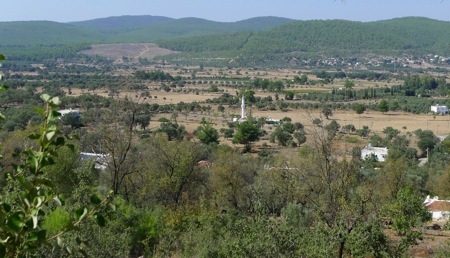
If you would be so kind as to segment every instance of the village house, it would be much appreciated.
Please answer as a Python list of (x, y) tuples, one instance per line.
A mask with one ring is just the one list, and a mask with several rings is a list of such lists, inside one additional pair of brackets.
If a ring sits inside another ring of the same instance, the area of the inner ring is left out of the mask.
[(80, 158), (82, 161), (86, 161), (91, 159), (95, 162), (94, 167), (97, 169), (101, 170), (105, 170), (107, 168), (108, 158), (107, 160), (107, 155), (103, 154), (91, 153), (84, 152), (80, 152)]
[(450, 200), (441, 200), (436, 196), (432, 198), (429, 197), (431, 196), (427, 196), (423, 204), (424, 204), (427, 209), (432, 215), (432, 220), (434, 221), (438, 221), (449, 220), (450, 216)]
[(431, 112), (438, 114), (444, 115), (442, 114), (448, 114), (449, 112), (448, 107), (446, 106), (434, 105), (436, 106), (431, 106)]
[(371, 156), (375, 156), (377, 161), (382, 162), (384, 162), (388, 154), (388, 148), (384, 147), (372, 147), (370, 143), (365, 147), (365, 148), (361, 150), (361, 159), (365, 160)]
[(70, 113), (74, 113), (77, 117), (80, 116), (80, 111), (75, 109), (63, 109), (65, 110), (61, 110), (57, 111), (61, 114), (61, 117), (63, 117), (68, 114)]

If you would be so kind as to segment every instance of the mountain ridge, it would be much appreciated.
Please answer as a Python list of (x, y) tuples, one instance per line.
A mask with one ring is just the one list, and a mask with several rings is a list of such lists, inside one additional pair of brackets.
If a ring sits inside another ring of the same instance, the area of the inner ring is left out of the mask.
[(130, 29), (148, 26), (160, 23), (166, 21), (173, 20), (175, 19), (163, 16), (141, 15), (134, 16), (132, 15), (124, 15), (122, 16), (114, 16), (102, 18), (88, 20), (82, 21), (70, 22), (66, 23), (69, 24), (99, 31), (104, 31), (119, 30)]
[(19, 53), (24, 49), (34, 47), (39, 50), (42, 46), (50, 47), (77, 44), (81, 47), (86, 45), (116, 43), (158, 43), (161, 47), (180, 52), (187, 57), (191, 54), (203, 56), (207, 55), (221, 57), (225, 55), (235, 60), (262, 60), (266, 62), (303, 58), (309, 55), (348, 56), (364, 53), (390, 54), (397, 55), (403, 53), (420, 53), (450, 55), (450, 22), (435, 20), (423, 17), (406, 17), (370, 22), (364, 22), (341, 20), (294, 20), (273, 16), (257, 17), (235, 22), (218, 22), (192, 17), (177, 19), (160, 16), (119, 16), (73, 23), (60, 23), (48, 21), (30, 22), (0, 22), (0, 34), (3, 38), (0, 42), (0, 52)]
[(76, 43), (88, 43), (92, 44), (101, 43), (124, 43), (151, 42), (155, 40), (180, 37), (225, 33), (231, 33), (245, 31), (256, 31), (265, 29), (292, 21), (291, 19), (276, 17), (257, 17), (236, 22), (217, 22), (193, 17), (177, 19), (161, 16), (117, 16), (77, 22), (63, 23), (48, 21), (32, 21), (0, 22), (0, 33), (4, 40), (0, 41), (0, 46), (11, 45), (46, 45)]

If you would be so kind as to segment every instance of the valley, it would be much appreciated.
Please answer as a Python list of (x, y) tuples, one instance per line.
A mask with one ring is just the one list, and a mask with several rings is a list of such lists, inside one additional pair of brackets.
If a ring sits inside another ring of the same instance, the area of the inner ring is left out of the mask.
[[(448, 22), (412, 17), (365, 23), (336, 20), (297, 21), (276, 17), (259, 17), (233, 23), (222, 23), (193, 18), (174, 19), (160, 16), (124, 16), (63, 24), (48, 22), (0, 23), (0, 32), (10, 35), (0, 43), (2, 90), (0, 95), (2, 167), (0, 219), (4, 221), (2, 234), (16, 234), (17, 244), (8, 238), (0, 244), (0, 251), (67, 256), (71, 251), (90, 257), (429, 257), (447, 257), (450, 249), (450, 238), (446, 204), (450, 198), (450, 100)], [(442, 220), (431, 219), (433, 210), (422, 203), (428, 196), (443, 201)], [(374, 151), (365, 157), (363, 150)]]

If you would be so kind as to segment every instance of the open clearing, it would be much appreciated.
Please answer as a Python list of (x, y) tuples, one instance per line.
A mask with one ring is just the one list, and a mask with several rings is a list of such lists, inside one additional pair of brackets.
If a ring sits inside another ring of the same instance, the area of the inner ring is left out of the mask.
[(127, 44), (110, 44), (92, 45), (90, 49), (82, 51), (83, 54), (92, 55), (97, 55), (112, 59), (113, 60), (122, 60), (123, 57), (134, 59), (142, 58), (146, 58), (150, 60), (157, 56), (165, 55), (170, 54), (175, 52), (167, 49), (159, 48), (156, 44), (148, 43), (131, 43)]

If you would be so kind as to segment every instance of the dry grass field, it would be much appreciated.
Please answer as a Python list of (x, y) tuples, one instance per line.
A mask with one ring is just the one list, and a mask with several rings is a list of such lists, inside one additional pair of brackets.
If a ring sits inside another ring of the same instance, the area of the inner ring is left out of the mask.
[[(432, 130), (437, 136), (445, 136), (450, 134), (450, 116), (435, 116), (427, 114), (415, 114), (398, 111), (398, 112), (391, 111), (383, 114), (377, 111), (367, 111), (360, 115), (351, 110), (334, 110), (333, 115), (329, 118), (336, 120), (341, 126), (352, 124), (358, 129), (368, 125), (372, 132), (381, 133), (383, 129), (389, 126), (399, 130), (403, 133), (413, 132), (418, 129), (427, 130)], [(204, 105), (206, 100), (218, 97), (223, 93), (199, 93), (197, 96), (195, 93), (169, 92), (154, 90), (149, 91), (151, 97), (145, 99), (139, 96), (141, 91), (131, 92), (121, 92), (118, 96), (122, 98), (126, 96), (142, 103), (158, 104), (162, 105), (167, 104), (175, 104), (182, 101), (188, 103), (196, 101)], [(271, 117), (275, 119), (281, 119), (284, 117), (290, 117), (295, 122), (300, 122), (307, 126), (311, 126), (313, 118), (320, 118), (325, 119), (321, 114), (321, 110), (316, 110), (292, 109), (287, 112), (283, 112), (279, 110), (273, 111), (261, 111), (254, 107), (247, 107), (247, 113), (251, 113), (255, 117)], [(199, 114), (188, 114), (186, 121), (191, 128), (189, 121), (192, 123), (199, 122), (204, 118), (212, 121), (219, 125), (224, 124), (224, 121), (232, 121), (232, 115), (240, 115), (240, 107), (232, 108), (225, 105), (226, 111), (220, 114), (217, 110), (217, 105), (211, 105), (211, 112)], [(96, 94), (104, 96), (108, 95), (107, 90), (98, 90), (92, 91), (72, 89), (72, 95), (76, 96), (80, 94), (87, 93)], [(261, 96), (273, 95), (273, 93), (259, 92), (254, 95)], [(199, 89), (208, 87), (209, 86), (191, 86)], [(228, 89), (229, 93), (233, 95), (235, 90)], [(184, 123), (183, 119), (179, 119), (181, 123)], [(170, 114), (165, 115), (170, 117)]]

